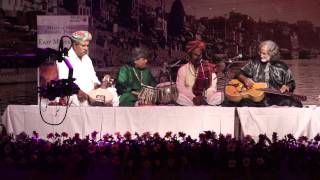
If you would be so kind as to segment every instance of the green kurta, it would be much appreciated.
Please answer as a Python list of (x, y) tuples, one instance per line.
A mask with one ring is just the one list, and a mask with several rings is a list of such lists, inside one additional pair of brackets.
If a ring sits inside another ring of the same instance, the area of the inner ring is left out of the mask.
[[(117, 79), (117, 90), (120, 95), (119, 104), (119, 106), (134, 106), (136, 101), (137, 101), (137, 96), (134, 95), (130, 92), (135, 91), (139, 92), (142, 88), (141, 83), (145, 85), (151, 86), (155, 86), (156, 82), (154, 78), (149, 69), (145, 68), (146, 69), (140, 69), (127, 65), (123, 65), (120, 69)], [(136, 76), (135, 74), (136, 71)]]

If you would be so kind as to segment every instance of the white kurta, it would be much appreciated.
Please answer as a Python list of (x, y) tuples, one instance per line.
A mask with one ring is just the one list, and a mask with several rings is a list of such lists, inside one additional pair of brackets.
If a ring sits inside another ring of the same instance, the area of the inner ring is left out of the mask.
[[(186, 83), (187, 73), (192, 73), (190, 70), (192, 65), (189, 62), (181, 67), (180, 68), (178, 72), (177, 77), (176, 83), (178, 91), (178, 97), (176, 102), (181, 105), (187, 106), (191, 106), (195, 104), (193, 104), (193, 99), (195, 96), (192, 91), (192, 89), (193, 85), (189, 85)], [(217, 77), (215, 73), (212, 73), (212, 82), (210, 87), (206, 90), (205, 95), (206, 100), (209, 105), (218, 105), (222, 103), (223, 99), (223, 93), (218, 91), (217, 90)], [(195, 82), (195, 77), (194, 80)]]
[[(100, 84), (100, 82), (97, 77), (91, 60), (89, 56), (87, 55), (83, 56), (81, 60), (80, 59), (76, 54), (72, 47), (68, 52), (68, 57), (66, 57), (69, 61), (73, 68), (73, 78), (76, 78), (75, 82), (83, 92), (88, 93), (92, 90), (94, 89), (94, 83)], [(67, 79), (68, 77), (69, 70), (65, 63), (63, 62), (57, 64), (59, 75), (59, 79)], [(80, 103), (77, 97), (77, 95), (73, 95), (70, 100), (71, 103), (72, 101), (72, 105), (80, 106), (80, 105), (84, 106), (89, 105), (87, 101)]]

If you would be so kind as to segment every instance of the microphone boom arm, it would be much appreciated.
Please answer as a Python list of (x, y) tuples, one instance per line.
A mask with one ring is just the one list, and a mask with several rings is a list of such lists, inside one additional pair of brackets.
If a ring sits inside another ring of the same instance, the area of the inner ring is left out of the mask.
[(68, 74), (68, 80), (71, 80), (73, 76), (73, 68), (71, 64), (67, 58), (65, 57), (63, 57), (63, 60), (67, 67), (69, 71)]

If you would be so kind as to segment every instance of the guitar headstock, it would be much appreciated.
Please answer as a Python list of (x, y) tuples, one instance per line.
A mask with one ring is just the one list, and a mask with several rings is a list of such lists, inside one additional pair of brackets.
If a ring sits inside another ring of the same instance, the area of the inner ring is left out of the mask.
[(294, 94), (293, 97), (294, 99), (302, 101), (306, 101), (307, 100), (307, 96), (299, 95)]

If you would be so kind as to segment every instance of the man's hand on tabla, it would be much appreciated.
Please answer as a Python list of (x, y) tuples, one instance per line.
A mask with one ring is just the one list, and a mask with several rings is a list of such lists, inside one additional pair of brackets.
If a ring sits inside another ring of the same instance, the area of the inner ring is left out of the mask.
[(131, 91), (131, 95), (132, 94), (136, 96), (140, 95), (139, 94), (139, 92), (137, 91)]

